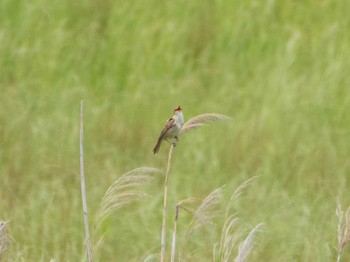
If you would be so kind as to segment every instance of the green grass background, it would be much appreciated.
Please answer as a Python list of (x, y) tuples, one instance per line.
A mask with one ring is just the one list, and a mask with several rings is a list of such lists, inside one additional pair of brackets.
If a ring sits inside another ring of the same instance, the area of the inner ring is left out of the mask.
[[(9, 232), (14, 241), (3, 259), (9, 261), (82, 261), (84, 254), (84, 239), (79, 176), (79, 106), (82, 98), (85, 106), (85, 164), (88, 202), (91, 226), (100, 201), (107, 187), (123, 173), (140, 166), (152, 166), (165, 169), (168, 145), (163, 145), (159, 155), (153, 156), (151, 152), (164, 121), (171, 115), (174, 106), (182, 105), (186, 120), (201, 113), (214, 112), (229, 115), (233, 119), (228, 123), (211, 125), (183, 136), (174, 152), (169, 189), (169, 206), (186, 197), (202, 197), (225, 183), (233, 188), (254, 175), (261, 176), (237, 204), (236, 211), (249, 229), (262, 221), (266, 226), (259, 234), (250, 261), (336, 261), (337, 219), (334, 211), (338, 202), (344, 207), (350, 205), (349, 119), (350, 103), (350, 1), (245, 1), (241, 0), (193, 1), (121, 1), (1, 0), (0, 8), (0, 219), (9, 221)], [(148, 200), (121, 210), (110, 218), (104, 227), (105, 239), (99, 254), (100, 261), (141, 261), (146, 256), (159, 251), (160, 240), (163, 181), (160, 177), (150, 186), (154, 196)], [(196, 246), (188, 261), (210, 261), (212, 242), (208, 237), (198, 236), (191, 239)], [(169, 243), (173, 213), (171, 209), (168, 217)], [(350, 258), (350, 249), (344, 249), (344, 261)]]

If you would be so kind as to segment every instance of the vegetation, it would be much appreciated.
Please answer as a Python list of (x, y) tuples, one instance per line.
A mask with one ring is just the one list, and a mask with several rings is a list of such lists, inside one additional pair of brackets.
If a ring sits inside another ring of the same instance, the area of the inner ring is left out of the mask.
[[(90, 226), (92, 230), (106, 190), (125, 173), (139, 166), (151, 166), (165, 171), (169, 147), (165, 143), (157, 156), (153, 156), (152, 150), (161, 128), (175, 106), (182, 105), (186, 120), (203, 113), (219, 113), (232, 117), (231, 121), (208, 126), (182, 136), (173, 153), (168, 191), (167, 240), (167, 257), (170, 253), (175, 207), (179, 201), (194, 197), (203, 199), (216, 189), (227, 183), (228, 195), (244, 181), (255, 176), (260, 177), (232, 206), (247, 230), (245, 236), (249, 242), (249, 230), (259, 231), (248, 261), (336, 261), (339, 253), (342, 261), (350, 260), (350, 248), (345, 244), (338, 250), (338, 219), (335, 212), (338, 202), (344, 208), (350, 206), (349, 156), (350, 68), (349, 1), (245, 1), (241, 0), (197, 1), (91, 1), (1, 0), (0, 5), (0, 220), (6, 222), (6, 239), (11, 239), (1, 257), (5, 261), (82, 261), (85, 255), (84, 234), (79, 171), (79, 119), (80, 101), (84, 99), (84, 157), (86, 190)], [(154, 174), (152, 181), (145, 186), (141, 194), (150, 195), (143, 201), (137, 201), (104, 218), (98, 229), (104, 239), (98, 250), (98, 261), (140, 261), (160, 251), (164, 177)], [(187, 242), (185, 258), (191, 255), (192, 261), (211, 261), (213, 254), (211, 236), (221, 232), (222, 226), (196, 231)], [(181, 247), (181, 240), (186, 237), (186, 225), (192, 220), (192, 215), (182, 212), (177, 227), (177, 247)], [(264, 227), (254, 228), (262, 222)]]

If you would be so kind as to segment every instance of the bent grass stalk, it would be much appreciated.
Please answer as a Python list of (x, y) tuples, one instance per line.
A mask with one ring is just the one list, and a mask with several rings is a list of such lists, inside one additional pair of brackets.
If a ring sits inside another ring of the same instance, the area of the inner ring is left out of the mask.
[(190, 199), (185, 199), (178, 202), (175, 208), (175, 214), (174, 225), (172, 241), (171, 258), (171, 262), (174, 262), (175, 260), (176, 250), (177, 232), (177, 225), (179, 216), (179, 212), (180, 208), (181, 208), (188, 212), (193, 213), (194, 211), (184, 205), (186, 202), (186, 204), (194, 202), (199, 200), (192, 198), (188, 198)]

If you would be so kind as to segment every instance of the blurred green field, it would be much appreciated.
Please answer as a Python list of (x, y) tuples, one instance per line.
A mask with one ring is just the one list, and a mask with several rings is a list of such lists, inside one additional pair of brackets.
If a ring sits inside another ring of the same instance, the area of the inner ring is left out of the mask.
[[(159, 155), (153, 156), (151, 152), (164, 122), (171, 114), (174, 106), (182, 105), (186, 119), (202, 113), (215, 112), (231, 116), (233, 121), (208, 126), (183, 136), (174, 152), (169, 189), (169, 208), (182, 198), (203, 197), (224, 183), (233, 189), (246, 179), (258, 175), (258, 179), (236, 205), (237, 214), (249, 229), (263, 221), (265, 229), (259, 233), (249, 261), (336, 261), (337, 221), (335, 210), (338, 202), (345, 208), (350, 205), (350, 124), (348, 114), (350, 110), (350, 1), (245, 1), (241, 0), (195, 1), (85, 1), (1, 0), (0, 5), (0, 220), (7, 220), (13, 242), (3, 258), (8, 261), (83, 261), (85, 252), (79, 176), (79, 116), (80, 100), (84, 99), (85, 165), (88, 203), (91, 228), (103, 194), (113, 181), (127, 171), (140, 166), (151, 166), (165, 169), (168, 145), (163, 145)], [(163, 178), (157, 178), (151, 186), (153, 198), (121, 210), (108, 219), (104, 227), (105, 239), (99, 254), (99, 261), (140, 261), (148, 255), (159, 252), (163, 193)], [(212, 240), (199, 235), (191, 240), (197, 248), (187, 261), (211, 261)], [(168, 211), (168, 248), (170, 244), (173, 210)], [(350, 248), (345, 248), (343, 261), (350, 260)]]

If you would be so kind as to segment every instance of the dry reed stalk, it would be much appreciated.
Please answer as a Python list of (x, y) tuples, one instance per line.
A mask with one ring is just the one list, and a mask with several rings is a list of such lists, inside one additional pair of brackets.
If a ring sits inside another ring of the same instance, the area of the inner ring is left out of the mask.
[(350, 208), (349, 206), (345, 214), (345, 220), (343, 223), (344, 214), (340, 206), (341, 205), (338, 205), (336, 211), (339, 220), (338, 225), (338, 249), (337, 262), (340, 262), (341, 256), (343, 252), (345, 246), (350, 240)]
[(165, 175), (164, 192), (163, 211), (162, 229), (161, 238), (161, 256), (160, 261), (163, 262), (164, 262), (165, 257), (165, 253), (166, 235), (166, 217), (167, 213), (166, 209), (167, 205), (167, 195), (168, 185), (169, 173), (171, 161), (172, 154), (174, 146), (173, 144), (172, 144), (169, 151), (167, 166)]
[(90, 239), (89, 234), (88, 213), (87, 209), (86, 192), (85, 187), (84, 166), (84, 162), (83, 141), (83, 102), (81, 99), (80, 114), (80, 169), (81, 187), (82, 201), (83, 207), (84, 223), (85, 233), (85, 237), (87, 253), (88, 261), (92, 262), (92, 255)]

